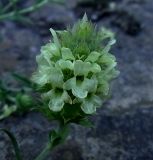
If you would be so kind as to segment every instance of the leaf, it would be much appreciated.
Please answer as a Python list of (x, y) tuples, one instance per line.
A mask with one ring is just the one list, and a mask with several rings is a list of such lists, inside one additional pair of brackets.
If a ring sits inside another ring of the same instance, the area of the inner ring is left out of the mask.
[(91, 52), (85, 61), (89, 62), (93, 62), (97, 61), (100, 55), (100, 53), (95, 51), (93, 52)]
[(62, 70), (69, 69), (69, 70), (73, 70), (74, 66), (72, 62), (68, 60), (64, 60), (63, 59), (59, 60), (56, 64), (56, 66), (61, 68)]
[(87, 22), (88, 20), (87, 14), (85, 13), (82, 20), (83, 22)]
[(57, 131), (53, 130), (49, 133), (49, 135), (50, 141), (53, 148), (62, 143), (62, 138)]
[(96, 107), (93, 102), (89, 99), (84, 99), (83, 104), (82, 102), (81, 109), (87, 114), (92, 114), (96, 112)]
[(78, 123), (79, 125), (90, 128), (94, 126), (93, 125), (91, 121), (87, 118), (85, 118), (81, 119)]
[(49, 133), (49, 137), (52, 143), (58, 136), (58, 133), (54, 130), (53, 130)]
[(72, 88), (72, 91), (73, 95), (79, 98), (83, 98), (87, 97), (88, 92), (80, 87), (75, 86), (75, 87)]
[(91, 79), (85, 78), (84, 79), (83, 83), (82, 84), (82, 88), (83, 88), (89, 92), (95, 92), (97, 87), (97, 79), (93, 77)]
[(82, 75), (87, 76), (89, 72), (91, 67), (91, 63), (87, 62), (84, 62), (80, 60), (76, 60), (74, 64), (74, 73), (77, 77), (77, 75)]
[(86, 97), (88, 92), (82, 87), (83, 82), (82, 84), (82, 82), (78, 83), (77, 82), (75, 77), (73, 78), (72, 78), (65, 82), (64, 86), (67, 90), (71, 89), (74, 96), (81, 98), (85, 98)]
[(8, 117), (13, 113), (17, 111), (17, 106), (14, 105), (9, 107), (8, 105), (5, 105), (2, 110), (2, 113), (0, 115), (0, 120), (2, 120)]
[(26, 77), (16, 73), (12, 73), (12, 76), (17, 80), (21, 82), (25, 85), (31, 88), (33, 88), (33, 84), (34, 85), (32, 81)]
[(72, 103), (72, 101), (70, 97), (67, 92), (62, 90), (63, 91), (59, 91), (53, 90), (49, 92), (48, 93), (49, 98), (48, 96), (49, 100), (50, 99), (49, 103), (49, 107), (51, 110), (56, 112), (61, 111), (65, 103), (65, 102), (70, 103)]
[(75, 60), (75, 58), (72, 53), (70, 49), (68, 48), (63, 47), (61, 50), (62, 56), (63, 59), (66, 60)]
[(109, 30), (105, 28), (102, 28), (101, 31), (101, 39), (104, 40), (109, 39), (106, 46), (104, 47), (103, 52), (107, 53), (110, 49), (112, 45), (116, 43), (116, 41), (114, 37), (114, 33)]
[(60, 68), (51, 67), (47, 67), (41, 66), (43, 67), (39, 68), (39, 72), (34, 74), (32, 78), (35, 83), (42, 86), (48, 83), (52, 83), (51, 84), (53, 88), (59, 87), (62, 87), (63, 83), (63, 77), (64, 79), (62, 71), (61, 72)]
[(66, 104), (63, 109), (61, 114), (65, 122), (76, 122), (78, 118), (81, 119), (79, 118), (84, 116), (84, 112), (81, 110), (80, 105), (78, 102), (77, 104), (69, 105), (71, 104)]
[(56, 33), (51, 27), (50, 31), (52, 34), (54, 42), (59, 49), (60, 47), (61, 46)]
[(63, 74), (60, 69), (54, 68), (50, 68), (48, 73), (49, 73), (48, 77), (49, 75), (48, 79), (49, 77), (49, 83), (50, 81), (53, 87), (58, 87), (62, 86), (63, 82), (63, 77), (64, 79)]
[(20, 155), (20, 150), (17, 142), (16, 139), (12, 133), (5, 129), (0, 129), (0, 131), (4, 132), (6, 135), (7, 133), (7, 135), (10, 139), (11, 141), (15, 152), (16, 160), (22, 160), (21, 153)]
[(53, 130), (49, 133), (49, 137), (52, 145), (52, 147), (56, 147), (58, 145), (63, 143), (69, 134), (69, 129), (68, 125), (61, 125), (58, 131), (54, 130)]
[(91, 65), (91, 72), (96, 73), (100, 72), (101, 70), (101, 68), (98, 64), (94, 63)]
[[(52, 62), (53, 61), (55, 60), (55, 62), (58, 58), (59, 60), (60, 52), (59, 47), (54, 43), (48, 43), (48, 44), (44, 46), (41, 48), (41, 52), (46, 60), (47, 63), (48, 61), (48, 64), (52, 66)], [(52, 59), (52, 61), (50, 60)]]

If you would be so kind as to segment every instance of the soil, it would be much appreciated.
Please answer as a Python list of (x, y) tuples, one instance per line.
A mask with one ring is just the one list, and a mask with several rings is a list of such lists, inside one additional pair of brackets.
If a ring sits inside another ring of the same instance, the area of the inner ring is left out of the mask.
[[(6, 21), (0, 22), (0, 78), (7, 80), (10, 73), (15, 71), (30, 76), (36, 67), (35, 56), (39, 54), (41, 45), (45, 44), (51, 38), (49, 28), (59, 29), (63, 29), (72, 24), (86, 12), (92, 21), (99, 27), (104, 26), (116, 33), (117, 42), (112, 51), (116, 57), (118, 62), (118, 68), (121, 72), (119, 77), (112, 83), (112, 96), (97, 113), (93, 118), (95, 125), (94, 129), (88, 129), (78, 126), (72, 125), (71, 133), (66, 143), (54, 150), (46, 160), (153, 160), (153, 69), (153, 7), (153, 0), (129, 0), (107, 1), (110, 3), (102, 6), (98, 7), (97, 3), (93, 5), (87, 3), (82, 4), (75, 0), (73, 1), (67, 1), (66, 5), (47, 5), (35, 12), (27, 15), (31, 22), (22, 22)], [(21, 147), (22, 153), (25, 160), (32, 160), (42, 149), (48, 139), (48, 133), (56, 124), (49, 122), (38, 113), (30, 113), (23, 116), (12, 116), (0, 122), (0, 128), (7, 128), (15, 134)], [(0, 160), (14, 160), (13, 151), (11, 144), (7, 137), (1, 133), (0, 138)]]

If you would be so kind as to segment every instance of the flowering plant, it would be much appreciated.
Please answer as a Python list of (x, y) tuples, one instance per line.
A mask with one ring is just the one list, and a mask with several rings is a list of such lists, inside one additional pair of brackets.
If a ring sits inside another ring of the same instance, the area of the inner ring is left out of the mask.
[[(50, 119), (57, 120), (59, 123), (59, 129), (50, 132), (50, 138), (49, 142), (46, 147), (43, 151), (35, 160), (41, 160), (45, 158), (47, 154), (51, 149), (64, 142), (69, 132), (68, 128), (70, 123), (80, 124), (84, 126), (91, 126), (88, 116), (96, 113), (96, 109), (100, 107), (109, 94), (109, 90), (110, 82), (120, 73), (115, 68), (117, 64), (115, 57), (110, 52), (111, 46), (115, 43), (114, 34), (108, 30), (103, 28), (98, 31), (94, 25), (90, 22), (88, 20), (86, 15), (84, 15), (83, 19), (76, 23), (73, 27), (63, 31), (55, 31), (51, 28), (50, 30), (52, 34), (53, 40), (41, 48), (41, 52), (36, 58), (37, 63), (38, 67), (36, 71), (32, 77), (32, 81), (35, 86), (36, 91), (40, 93), (41, 97), (35, 108), (37, 109)], [(30, 101), (30, 105), (32, 100), (26, 97), (26, 101)]]
[[(72, 29), (68, 29), (67, 31), (58, 31), (56, 32), (52, 29), (50, 29), (53, 37), (53, 41), (47, 44), (41, 48), (41, 54), (37, 56), (36, 60), (38, 64), (38, 68), (32, 79), (36, 83), (40, 86), (45, 89), (42, 94), (42, 99), (47, 102), (49, 107), (51, 111), (60, 112), (64, 110), (67, 105), (73, 108), (80, 108), (86, 114), (92, 114), (96, 112), (96, 108), (100, 106), (107, 96), (109, 92), (109, 84), (111, 80), (115, 78), (118, 74), (118, 72), (115, 68), (116, 64), (116, 60), (114, 56), (109, 53), (111, 46), (115, 43), (114, 34), (104, 28), (97, 32), (96, 29), (87, 19), (86, 14), (83, 19), (75, 25)], [(109, 42), (105, 45), (102, 43), (106, 43), (107, 38)]]

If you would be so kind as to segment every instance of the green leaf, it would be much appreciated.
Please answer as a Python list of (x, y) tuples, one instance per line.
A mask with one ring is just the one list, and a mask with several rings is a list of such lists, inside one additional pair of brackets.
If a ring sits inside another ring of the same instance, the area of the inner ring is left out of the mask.
[(85, 61), (88, 62), (96, 62), (101, 54), (98, 52), (94, 51), (92, 52), (91, 52)]
[(101, 98), (93, 94), (92, 95), (88, 95), (88, 97), (84, 99), (80, 99), (78, 100), (82, 102), (81, 107), (82, 110), (87, 114), (92, 114), (96, 112), (96, 108), (101, 106), (102, 105), (102, 101)]
[(80, 107), (80, 103), (76, 103), (78, 104), (72, 104), (74, 105), (68, 104), (66, 104), (63, 109), (61, 114), (64, 120), (64, 122), (67, 122), (65, 123), (70, 122), (74, 122), (74, 123), (80, 119), (80, 117), (84, 117), (85, 115), (83, 111), (82, 111)]
[(36, 61), (38, 64), (38, 66), (49, 66), (50, 64), (51, 63), (47, 61), (43, 54), (38, 55), (36, 57)]
[(17, 142), (16, 139), (12, 133), (5, 129), (0, 129), (0, 131), (4, 132), (6, 135), (7, 133), (7, 135), (10, 139), (11, 141), (15, 152), (16, 160), (22, 160), (21, 153), (20, 155), (20, 150)]
[(89, 128), (93, 127), (93, 123), (87, 118), (82, 118), (84, 119), (80, 119), (80, 121), (78, 123), (79, 125)]
[(63, 47), (61, 50), (62, 56), (63, 59), (66, 60), (75, 60), (75, 58), (72, 53), (70, 49), (68, 48)]
[(94, 103), (96, 107), (100, 107), (102, 105), (102, 101), (101, 97), (95, 95), (94, 94), (92, 98)]
[(34, 87), (34, 83), (29, 79), (26, 77), (16, 73), (12, 73), (12, 76), (17, 80), (21, 82), (25, 85), (31, 88), (32, 87), (33, 88)]
[(54, 130), (52, 130), (49, 134), (50, 141), (52, 145), (52, 147), (54, 147), (58, 145), (63, 143), (67, 137), (69, 133), (69, 126), (67, 125), (61, 125), (60, 124), (59, 129), (58, 131)]
[(13, 105), (12, 106), (4, 105), (3, 110), (2, 108), (2, 113), (0, 115), (0, 120), (2, 120), (10, 116), (11, 114), (16, 112), (17, 110), (17, 106)]
[(86, 13), (85, 13), (82, 20), (84, 22), (88, 22), (88, 18)]
[(61, 68), (62, 70), (67, 69), (73, 70), (74, 69), (74, 65), (71, 61), (67, 60), (64, 60), (63, 59), (59, 60), (56, 64), (56, 66)]
[(89, 72), (91, 67), (91, 63), (87, 62), (84, 62), (80, 60), (76, 60), (74, 64), (74, 73), (77, 77), (77, 75), (82, 75), (87, 76)]
[(101, 68), (98, 64), (94, 63), (91, 65), (91, 70), (90, 68), (91, 72), (96, 73), (97, 73), (101, 71)]
[(53, 90), (49, 92), (48, 93), (48, 98), (50, 98), (49, 105), (49, 107), (51, 110), (56, 112), (61, 111), (61, 110), (63, 107), (65, 103), (65, 102), (70, 103), (72, 103), (71, 99), (67, 92), (65, 91), (59, 91)]
[(48, 64), (52, 66), (53, 62), (51, 61), (57, 61), (55, 60), (59, 59), (60, 53), (59, 47), (54, 43), (48, 43), (48, 44), (44, 46), (41, 48), (41, 52), (45, 59), (48, 63)]
[(114, 68), (117, 64), (116, 60), (114, 56), (108, 53), (103, 54), (100, 58), (99, 61), (99, 62), (101, 66), (102, 70), (103, 70), (108, 73), (110, 70)]
[(75, 77), (73, 78), (72, 78), (66, 81), (63, 86), (66, 90), (70, 90), (71, 89), (74, 96), (78, 97), (79, 98), (83, 98), (87, 97), (88, 92), (94, 92), (97, 87), (97, 80), (93, 78), (91, 79), (85, 78), (81, 81), (82, 80), (76, 80), (76, 77)]
[(103, 52), (107, 53), (110, 49), (112, 45), (116, 43), (116, 41), (114, 37), (114, 33), (109, 30), (105, 28), (102, 28), (101, 31), (101, 40), (104, 40), (109, 39), (107, 45), (104, 47)]
[(49, 108), (53, 111), (58, 112), (62, 110), (60, 109), (62, 109), (64, 105), (64, 101), (60, 99), (62, 98), (60, 97), (55, 97), (57, 98), (52, 98), (49, 103)]
[(62, 70), (60, 70), (56, 68), (53, 68), (49, 70), (49, 76), (48, 74), (49, 78), (49, 82), (51, 82), (53, 88), (54, 87), (59, 87), (63, 85), (63, 75), (61, 71)]
[(81, 82), (79, 83), (76, 82), (76, 78), (75, 77), (68, 80), (64, 83), (64, 87), (66, 90), (70, 90), (71, 89), (74, 96), (81, 98), (85, 98), (86, 97), (88, 92), (83, 88), (81, 84), (83, 84)]
[(96, 112), (96, 106), (94, 105), (93, 101), (87, 98), (85, 100), (84, 98), (82, 105), (81, 104), (81, 109), (87, 114), (92, 114)]
[(57, 131), (53, 130), (49, 133), (49, 137), (52, 144), (58, 137), (58, 135)]
[(88, 92), (85, 90), (84, 90), (80, 87), (75, 86), (75, 87), (72, 88), (72, 91), (73, 95), (79, 98), (83, 98), (87, 97)]
[(97, 89), (97, 92), (102, 93), (104, 94), (102, 95), (108, 95), (109, 91), (109, 83), (107, 81), (103, 80), (101, 80), (99, 85)]
[(74, 78), (76, 77), (72, 78), (68, 80), (63, 84), (63, 88), (67, 90), (69, 90), (76, 86), (76, 78)]
[(60, 68), (51, 67), (47, 67), (41, 66), (41, 68), (39, 68), (39, 72), (33, 75), (32, 79), (35, 83), (43, 86), (44, 85), (48, 83), (52, 83), (51, 84), (53, 88), (59, 87), (62, 87), (63, 83), (63, 78), (64, 78), (61, 70), (60, 69)]
[(48, 106), (48, 104), (44, 104), (46, 105), (42, 104), (34, 108), (34, 111), (36, 111), (43, 114), (44, 118), (45, 117), (50, 121), (61, 119), (61, 117), (60, 117), (58, 112), (54, 112), (51, 110), (50, 109)]
[(82, 88), (83, 88), (89, 92), (93, 92), (92, 93), (96, 91), (97, 87), (97, 79), (93, 77), (91, 79), (85, 78), (84, 79), (84, 80), (82, 84)]
[(61, 46), (56, 33), (52, 28), (50, 30), (52, 34), (54, 42), (59, 49), (60, 47)]

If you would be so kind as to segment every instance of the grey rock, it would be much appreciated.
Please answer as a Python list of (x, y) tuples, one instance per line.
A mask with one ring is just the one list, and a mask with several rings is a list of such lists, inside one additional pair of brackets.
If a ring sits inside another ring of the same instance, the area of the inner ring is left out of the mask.
[(35, 25), (36, 28), (38, 28), (39, 33), (44, 36), (45, 36), (49, 35), (50, 37), (50, 32), (48, 32), (50, 28), (54, 27), (54, 29), (59, 29), (57, 30), (64, 29), (68, 26), (71, 25), (74, 19), (73, 13), (69, 11), (65, 6), (61, 5), (50, 4), (45, 6), (38, 11), (31, 14), (30, 16)]

